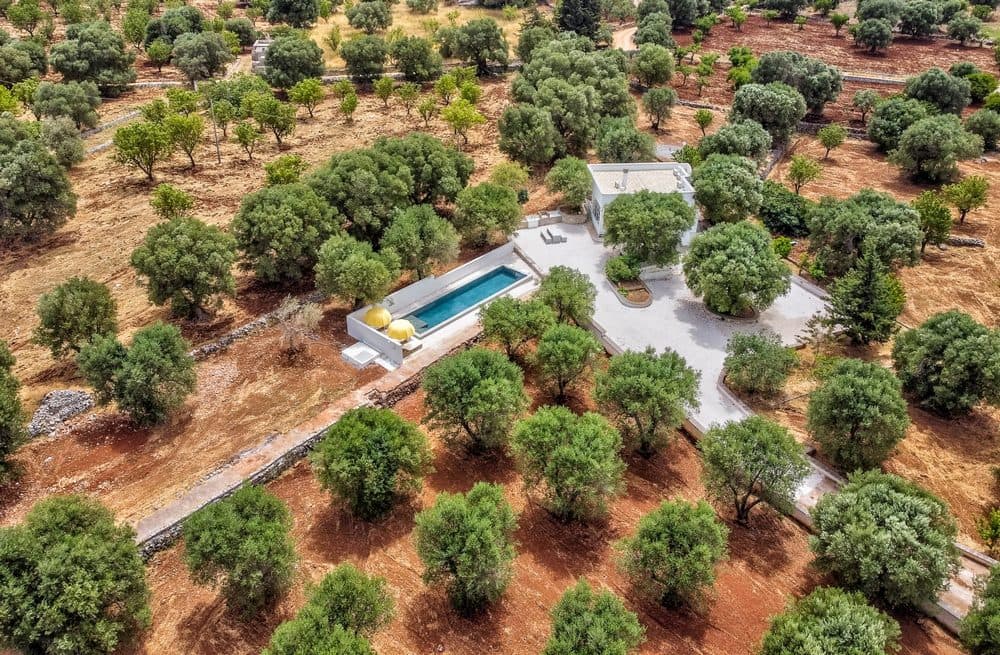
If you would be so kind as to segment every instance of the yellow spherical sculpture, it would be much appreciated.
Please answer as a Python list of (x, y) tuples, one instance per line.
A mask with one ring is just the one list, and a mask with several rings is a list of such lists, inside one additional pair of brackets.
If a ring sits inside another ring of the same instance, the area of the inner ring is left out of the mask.
[(366, 312), (363, 318), (366, 325), (373, 327), (377, 329), (381, 329), (389, 325), (392, 320), (390, 312), (382, 306), (374, 305)]
[(391, 338), (400, 341), (404, 341), (415, 335), (415, 328), (408, 320), (402, 319), (396, 319), (389, 324), (386, 330), (386, 334)]

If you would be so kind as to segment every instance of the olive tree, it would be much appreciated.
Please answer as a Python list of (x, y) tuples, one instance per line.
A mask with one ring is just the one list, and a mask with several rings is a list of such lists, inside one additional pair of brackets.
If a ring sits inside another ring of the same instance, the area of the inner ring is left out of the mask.
[(868, 189), (863, 189), (851, 197), (839, 201), (825, 196), (809, 214), (810, 248), (823, 272), (830, 277), (842, 275), (852, 268), (867, 248), (888, 267), (917, 264), (919, 257), (919, 247), (922, 237), (919, 224), (919, 214), (908, 204), (897, 201), (892, 195)]
[(896, 476), (876, 471), (852, 474), (838, 492), (822, 496), (811, 512), (815, 533), (810, 539), (810, 547), (816, 557), (815, 562), (820, 570), (834, 576), (844, 588), (861, 592), (871, 600), (893, 607), (908, 607), (934, 600), (946, 587), (950, 576), (958, 570), (958, 552), (954, 542), (957, 532), (955, 521), (944, 502), (919, 486)]
[(135, 81), (137, 74), (134, 67), (135, 55), (126, 45), (123, 38), (107, 22), (98, 22), (71, 24), (66, 29), (65, 40), (53, 46), (49, 58), (52, 69), (62, 75), (64, 81), (93, 81), (105, 96), (116, 97), (126, 90), (128, 84)]
[(883, 18), (870, 18), (861, 21), (858, 25), (852, 28), (852, 33), (856, 45), (864, 47), (871, 54), (875, 54), (891, 45), (893, 38), (893, 24)]
[(883, 100), (875, 105), (871, 119), (868, 123), (867, 132), (868, 138), (877, 144), (882, 152), (892, 152), (898, 145), (900, 137), (906, 129), (917, 122), (930, 116), (931, 111), (928, 105), (918, 100), (898, 96)]
[(912, 395), (921, 407), (946, 416), (953, 416), (967, 413), (981, 401), (991, 405), (1000, 405), (1000, 331), (988, 328), (978, 323), (969, 315), (957, 310), (934, 314), (917, 328), (902, 332), (895, 340), (892, 351), (893, 365), (902, 382), (903, 389)]
[(517, 516), (504, 497), (503, 488), (496, 485), (479, 482), (465, 494), (439, 493), (433, 506), (416, 515), (414, 533), (417, 553), (425, 567), (423, 578), (426, 583), (444, 582), (453, 606), (463, 613), (471, 613), (500, 598), (513, 576), (513, 561), (516, 555), (513, 534), (517, 527)]
[(960, 636), (962, 644), (974, 655), (988, 655), (996, 651), (1000, 643), (1000, 637), (995, 628), (1000, 612), (1000, 568), (993, 566), (987, 576), (980, 576), (976, 581), (974, 602), (961, 624)]
[(773, 82), (765, 84), (750, 83), (742, 86), (735, 92), (730, 119), (734, 122), (747, 119), (754, 120), (767, 130), (775, 143), (783, 143), (788, 140), (798, 124), (806, 114), (807, 108), (805, 100), (797, 90), (781, 82)]
[(882, 655), (898, 650), (900, 634), (899, 624), (890, 616), (870, 605), (862, 594), (847, 592), (835, 587), (819, 587), (803, 598), (793, 601), (783, 613), (772, 618), (760, 648), (759, 655), (782, 655), (798, 652), (849, 653), (855, 655)]
[[(172, 63), (191, 81), (210, 79), (223, 70), (225, 66), (233, 57), (221, 35), (214, 32), (182, 33), (174, 42), (172, 50)], [(269, 47), (268, 54), (268, 65), (271, 61), (271, 51)]]
[(664, 502), (656, 509), (641, 518), (634, 535), (624, 538), (615, 545), (620, 557), (618, 566), (640, 591), (666, 606), (673, 607), (696, 601), (705, 589), (715, 583), (715, 567), (727, 554), (728, 529), (720, 522), (711, 506), (704, 501), (692, 504), (682, 500)]
[(295, 28), (302, 28), (310, 26), (317, 18), (319, 14), (319, 0), (272, 0), (266, 4), (266, 17), (269, 22), (274, 23), (284, 22)]
[(668, 48), (652, 43), (642, 43), (631, 61), (631, 71), (638, 81), (640, 85), (648, 87), (654, 86), (668, 82), (672, 76), (674, 67), (673, 56)]
[(897, 148), (888, 156), (891, 162), (901, 167), (907, 174), (916, 179), (932, 182), (948, 181), (958, 174), (957, 162), (981, 155), (983, 150), (983, 138), (965, 130), (959, 118), (948, 113), (923, 119), (912, 124), (901, 134)]
[(135, 532), (125, 524), (116, 524), (114, 515), (98, 502), (80, 495), (49, 497), (35, 504), (20, 524), (0, 529), (0, 637), (4, 644), (21, 652), (51, 655), (67, 652), (83, 655), (110, 655), (151, 624), (150, 597), (144, 565), (135, 542)]
[(763, 199), (761, 192), (762, 184), (753, 161), (739, 155), (710, 154), (703, 163), (694, 170), (692, 180), (695, 191), (695, 198), (702, 208), (705, 216), (711, 223), (731, 222), (741, 221), (757, 212)]
[(604, 119), (600, 126), (596, 146), (599, 158), (605, 162), (643, 162), (655, 160), (655, 140), (649, 135), (637, 129), (634, 120), (630, 117)]
[(591, 178), (585, 161), (576, 157), (569, 156), (558, 160), (545, 177), (545, 184), (550, 191), (562, 193), (563, 197), (563, 205), (577, 210), (591, 191)]
[(810, 113), (820, 115), (826, 103), (836, 100), (842, 88), (842, 78), (839, 70), (818, 59), (807, 56), (794, 51), (771, 51), (761, 55), (751, 75), (752, 81), (757, 84), (766, 84), (774, 82), (781, 82), (797, 90), (802, 96)]
[(942, 21), (942, 13), (938, 3), (927, 0), (911, 0), (903, 5), (900, 19), (899, 30), (904, 34), (917, 38), (927, 37), (937, 31), (937, 27)]
[(702, 158), (707, 159), (711, 154), (730, 155), (739, 155), (753, 160), (761, 164), (771, 150), (772, 142), (771, 136), (756, 120), (744, 119), (734, 123), (729, 123), (723, 126), (713, 134), (702, 137), (698, 144), (698, 150)]
[(440, 77), (442, 70), (442, 56), (434, 49), (433, 44), (429, 39), (417, 36), (404, 36), (393, 40), (389, 44), (389, 55), (406, 80), (413, 82), (426, 82)]
[(183, 524), (184, 560), (196, 584), (220, 586), (222, 594), (231, 609), (246, 617), (257, 615), (281, 597), (291, 585), (296, 557), (290, 532), (292, 524), (290, 512), (284, 502), (260, 486), (249, 484), (242, 487), (230, 496), (204, 507), (190, 516)]
[(438, 215), (430, 205), (416, 205), (399, 211), (384, 233), (380, 243), (383, 249), (390, 248), (400, 256), (403, 268), (413, 270), (420, 279), (424, 278), (433, 267), (449, 263), (457, 258), (459, 251), (459, 234), (450, 222)]
[(910, 202), (917, 211), (920, 218), (920, 227), (922, 234), (922, 239), (920, 251), (922, 255), (927, 245), (932, 244), (940, 246), (948, 241), (951, 231), (953, 221), (951, 211), (942, 194), (931, 191), (926, 191)]
[(543, 407), (516, 425), (511, 438), (511, 449), (518, 461), (524, 477), (524, 485), (527, 490), (539, 490), (546, 508), (557, 517), (564, 520), (584, 520), (602, 516), (607, 512), (607, 501), (623, 491), (625, 464), (620, 455), (622, 445), (619, 433), (601, 415), (591, 412), (578, 416), (565, 407)]
[(856, 92), (852, 98), (852, 106), (861, 114), (860, 119), (862, 124), (866, 124), (867, 114), (877, 106), (881, 99), (877, 91), (870, 89), (863, 89)]
[(231, 230), (241, 254), (241, 263), (263, 281), (272, 283), (298, 280), (314, 267), (320, 245), (338, 230), (336, 215), (327, 203), (308, 186), (300, 183), (266, 187), (245, 197), (238, 212), (231, 225)]
[(383, 516), (390, 511), (397, 499), (420, 489), (423, 475), (431, 470), (432, 457), (425, 435), (414, 425), (406, 421), (390, 410), (363, 407), (350, 410), (328, 429), (309, 457), (322, 487), (344, 501), (355, 515), (368, 520)]
[(677, 101), (677, 96), (676, 91), (669, 87), (658, 87), (647, 90), (642, 97), (642, 104), (643, 108), (650, 120), (651, 126), (654, 130), (659, 131), (661, 122), (670, 117), (673, 107)]
[(535, 295), (537, 299), (551, 308), (555, 312), (557, 320), (561, 322), (571, 321), (578, 325), (589, 322), (593, 316), (596, 297), (596, 288), (586, 275), (575, 269), (561, 265), (552, 267), (543, 278)]
[(0, 116), (0, 168), (4, 182), (0, 188), (0, 243), (21, 239), (31, 240), (53, 231), (65, 223), (76, 212), (76, 198), (66, 171), (43, 141), (28, 125), (9, 117)]
[(805, 450), (783, 426), (760, 416), (754, 415), (737, 422), (733, 421), (710, 429), (699, 444), (703, 461), (703, 479), (707, 492), (720, 502), (732, 504), (738, 522), (745, 526), (754, 507), (763, 502), (781, 512), (788, 513), (793, 509), (797, 489), (812, 469), (805, 457)]
[(490, 67), (494, 65), (503, 66), (507, 65), (509, 47), (502, 31), (497, 22), (492, 18), (481, 18), (471, 20), (459, 27), (456, 36), (455, 56), (469, 64), (475, 65), (479, 75), (486, 75), (490, 73)]
[(263, 655), (300, 655), (305, 652), (331, 652), (343, 655), (375, 655), (366, 637), (388, 624), (394, 613), (394, 601), (384, 578), (367, 575), (348, 562), (332, 570), (312, 589), (306, 602), (293, 619), (283, 622), (273, 633), (268, 647), (263, 651)]
[(591, 367), (602, 348), (597, 340), (587, 329), (561, 323), (548, 328), (539, 340), (534, 359), (542, 379), (554, 387), (556, 400), (562, 403), (566, 398), (568, 389)]
[(609, 590), (595, 592), (585, 580), (581, 580), (566, 591), (551, 610), (552, 630), (542, 655), (562, 655), (570, 652), (576, 655), (627, 655), (644, 641), (644, 629), (634, 612), (629, 611), (618, 597)]
[(823, 453), (843, 470), (870, 469), (878, 466), (904, 436), (909, 425), (907, 407), (902, 395), (900, 382), (892, 372), (877, 364), (855, 359), (842, 359), (835, 364), (824, 378), (820, 387), (811, 394), (807, 414), (807, 427)]
[[(5, 342), (0, 339), (0, 481), (6, 481), (16, 469), (8, 459), (27, 438), (26, 416), (19, 397), (20, 382), (13, 375), (11, 371), (16, 361)], [(0, 635), (2, 635), (2, 622), (0, 622)], [(0, 608), (4, 602), (0, 600)]]
[(371, 35), (358, 35), (344, 41), (340, 47), (340, 53), (350, 76), (356, 81), (363, 82), (374, 80), (383, 74), (385, 66), (389, 53), (385, 40), (377, 36)]
[(399, 158), (404, 166), (409, 169), (413, 179), (413, 185), (409, 200), (415, 204), (430, 204), (455, 201), (459, 193), (467, 184), (473, 169), (473, 162), (471, 158), (433, 136), (422, 132), (413, 132), (404, 137), (377, 139), (373, 147), (374, 152), (387, 154)]
[(499, 140), (498, 144), (499, 150), (512, 159), (528, 166), (539, 166), (549, 162), (557, 155), (557, 144), (561, 138), (555, 127), (550, 112), (530, 104), (515, 104), (505, 109), (498, 122)]
[(694, 209), (677, 193), (659, 193), (642, 190), (632, 194), (622, 194), (610, 203), (605, 210), (603, 219), (605, 224), (605, 243), (620, 246), (625, 254), (641, 262), (661, 266), (667, 266), (678, 262), (681, 237), (695, 222)]
[(70, 353), (76, 354), (92, 338), (97, 335), (113, 334), (117, 331), (116, 304), (107, 286), (86, 277), (73, 277), (39, 298), (38, 307), (39, 324), (33, 335), (34, 342), (50, 349), (53, 357), (59, 359)]
[(188, 353), (190, 346), (175, 326), (158, 322), (136, 332), (128, 349), (112, 334), (98, 335), (82, 347), (77, 357), (77, 364), (84, 377), (94, 387), (97, 403), (104, 404), (113, 401), (140, 426), (150, 426), (164, 421), (172, 410), (176, 409), (195, 388), (196, 376), (193, 359)]
[(549, 306), (537, 299), (520, 300), (507, 296), (503, 296), (492, 301), (480, 310), (480, 319), (484, 336), (488, 341), (501, 345), (509, 358), (517, 358), (528, 341), (538, 339), (551, 327), (555, 324), (555, 314)]
[(44, 117), (55, 118), (65, 117), (73, 121), (77, 129), (96, 127), (98, 120), (97, 108), (101, 103), (100, 94), (96, 84), (90, 81), (61, 83), (41, 82), (31, 98), (31, 111), (40, 119)]
[(959, 42), (963, 46), (969, 41), (973, 41), (980, 38), (983, 26), (982, 21), (975, 17), (964, 12), (958, 12), (947, 24), (947, 31), (948, 37)]
[(977, 111), (966, 118), (964, 125), (966, 130), (981, 137), (983, 140), (985, 150), (997, 150), (997, 146), (1000, 141), (1000, 112), (993, 110), (984, 108)]
[(696, 296), (703, 297), (706, 305), (712, 311), (736, 316), (765, 309), (790, 288), (789, 271), (772, 247), (770, 236), (762, 227), (744, 221), (737, 223), (719, 224), (694, 238), (683, 265), (686, 283)]
[(686, 415), (698, 407), (698, 391), (699, 373), (687, 365), (686, 361), (674, 351), (668, 350), (658, 354), (650, 348), (642, 352), (627, 351), (611, 358), (606, 369), (595, 374), (594, 398), (601, 408), (618, 425), (627, 440), (636, 446), (640, 454), (648, 458), (667, 443), (673, 431), (680, 426)]
[(392, 14), (388, 3), (381, 0), (362, 0), (347, 8), (344, 13), (348, 20), (349, 25), (370, 35), (387, 29), (392, 23)]
[(527, 406), (527, 398), (524, 391), (522, 371), (503, 354), (482, 348), (473, 348), (440, 360), (426, 370), (421, 384), (425, 394), (426, 418), (429, 424), (443, 433), (445, 441), (451, 445), (463, 445), (474, 454), (501, 447), (506, 443), (513, 421)]
[(204, 313), (206, 303), (219, 294), (232, 294), (236, 289), (231, 269), (236, 257), (236, 240), (218, 228), (191, 217), (178, 217), (151, 227), (143, 242), (131, 255), (131, 264), (145, 280), (150, 301), (159, 306), (169, 301), (174, 314), (189, 317), (199, 316)]
[(303, 80), (322, 77), (325, 71), (323, 52), (313, 40), (294, 35), (277, 37), (267, 50), (266, 64), (263, 76), (272, 86), (284, 89), (290, 89)]
[(971, 87), (969, 81), (961, 77), (951, 75), (937, 67), (933, 67), (918, 75), (908, 79), (906, 83), (905, 92), (907, 97), (929, 103), (942, 112), (958, 115), (971, 101), (970, 91)]
[(315, 270), (317, 288), (324, 293), (336, 296), (348, 302), (354, 309), (383, 300), (400, 273), (400, 261), (394, 249), (384, 249), (377, 253), (370, 243), (358, 240), (347, 234), (335, 234), (322, 244), (318, 252)]
[(738, 391), (752, 394), (773, 395), (781, 391), (792, 369), (798, 360), (795, 350), (784, 345), (776, 333), (766, 331), (755, 333), (734, 333), (727, 343), (724, 364), (725, 384)]
[(517, 228), (521, 218), (521, 207), (517, 200), (517, 193), (512, 189), (489, 182), (485, 182), (462, 190), (457, 194), (453, 223), (461, 235), (473, 245), (486, 245), (499, 234), (506, 238)]

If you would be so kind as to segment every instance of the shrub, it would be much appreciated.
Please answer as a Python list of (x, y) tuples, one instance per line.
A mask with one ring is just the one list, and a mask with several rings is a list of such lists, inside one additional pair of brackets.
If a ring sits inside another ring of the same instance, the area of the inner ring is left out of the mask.
[(484, 337), (489, 341), (503, 346), (508, 357), (513, 358), (518, 356), (528, 341), (538, 339), (551, 327), (555, 324), (555, 315), (551, 308), (539, 300), (520, 300), (507, 296), (503, 296), (492, 301), (480, 310), (480, 319)]
[(648, 458), (667, 442), (673, 430), (680, 426), (686, 415), (698, 407), (698, 393), (699, 373), (688, 366), (685, 360), (674, 351), (667, 350), (658, 355), (651, 348), (641, 352), (627, 351), (611, 358), (606, 369), (595, 376), (594, 398), (603, 410), (620, 428), (628, 441), (635, 444), (640, 454)]
[(404, 76), (406, 80), (414, 82), (425, 82), (440, 77), (442, 70), (442, 56), (434, 49), (431, 40), (416, 36), (405, 36), (394, 40), (389, 45), (389, 55)]
[(678, 263), (682, 235), (694, 224), (695, 218), (694, 210), (679, 193), (659, 193), (641, 190), (635, 193), (620, 195), (608, 205), (604, 212), (605, 240), (609, 244), (621, 246), (624, 254), (636, 262), (664, 266)]
[(635, 259), (626, 255), (619, 255), (609, 258), (605, 266), (605, 274), (612, 283), (618, 284), (622, 282), (638, 280), (641, 270), (639, 262)]
[(162, 422), (172, 410), (180, 406), (184, 400), (195, 388), (196, 380), (194, 361), (188, 354), (190, 346), (176, 327), (162, 323), (155, 323), (136, 332), (130, 347), (126, 349), (113, 334), (98, 335), (81, 348), (77, 360), (81, 373), (94, 388), (98, 403), (106, 403), (112, 400), (139, 425), (146, 426)]
[(841, 326), (854, 343), (867, 345), (873, 341), (883, 343), (888, 341), (897, 329), (896, 320), (904, 308), (905, 294), (901, 284), (888, 270), (886, 266), (872, 250), (866, 250), (851, 270), (830, 287), (829, 304), (829, 320), (831, 324)]
[(976, 579), (976, 594), (971, 608), (961, 624), (960, 638), (963, 645), (974, 655), (987, 655), (996, 651), (1000, 642), (1000, 637), (997, 633), (995, 627), (1000, 611), (1000, 568), (994, 566), (987, 575)]
[(996, 76), (985, 72), (976, 72), (964, 77), (970, 84), (970, 96), (973, 103), (981, 103), (991, 94), (997, 89), (998, 83)]
[(556, 390), (555, 399), (560, 402), (564, 401), (568, 390), (592, 365), (596, 357), (603, 349), (594, 336), (587, 329), (560, 323), (549, 328), (539, 340), (535, 355), (535, 361), (542, 379), (552, 384)]
[(958, 556), (954, 541), (957, 531), (955, 523), (944, 502), (920, 487), (891, 474), (870, 471), (853, 474), (839, 492), (822, 496), (812, 511), (815, 533), (810, 539), (810, 546), (816, 556), (816, 564), (821, 571), (834, 575), (845, 588), (861, 591), (871, 600), (893, 607), (915, 606), (934, 599), (946, 586), (949, 578), (958, 568)]
[(983, 141), (985, 150), (996, 150), (998, 142), (1000, 139), (1000, 112), (988, 109), (980, 109), (965, 119), (965, 129), (971, 133), (979, 136)]
[(134, 541), (135, 532), (125, 525), (116, 525), (112, 513), (96, 501), (78, 495), (49, 497), (34, 505), (21, 524), (0, 529), (0, 636), (6, 645), (23, 652), (52, 654), (66, 651), (82, 655), (109, 655), (150, 624), (149, 593), (143, 562)]
[(346, 502), (354, 514), (368, 520), (379, 518), (390, 511), (394, 502), (400, 497), (420, 489), (422, 475), (430, 471), (432, 458), (426, 438), (416, 426), (404, 420), (390, 410), (369, 408), (357, 408), (347, 412), (332, 426), (328, 429), (310, 457), (318, 479), (323, 487)]
[(683, 265), (686, 283), (696, 296), (703, 297), (706, 305), (711, 310), (722, 314), (741, 315), (750, 310), (763, 310), (789, 290), (789, 271), (771, 247), (770, 237), (762, 227), (745, 222), (718, 225), (694, 238)]
[(478, 482), (467, 494), (451, 494), (443, 492), (438, 495), (433, 506), (415, 515), (415, 539), (417, 552), (425, 567), (424, 581), (429, 584), (444, 581), (452, 604), (463, 613), (473, 612), (496, 600), (506, 588), (513, 574), (512, 565), (516, 552), (512, 536), (517, 527), (516, 515), (505, 499), (502, 486)]
[(207, 302), (216, 294), (232, 294), (235, 290), (235, 282), (230, 269), (236, 257), (236, 239), (218, 229), (192, 217), (178, 217), (151, 227), (143, 242), (131, 255), (131, 264), (141, 276), (145, 277), (149, 300), (158, 306), (169, 301), (174, 315), (193, 317), (202, 315)]
[(779, 511), (787, 513), (793, 509), (797, 489), (811, 470), (805, 456), (804, 447), (795, 440), (783, 426), (759, 416), (751, 416), (743, 420), (711, 428), (700, 443), (704, 465), (702, 477), (708, 493), (721, 502), (732, 502), (739, 522), (743, 525), (748, 525), (750, 511), (759, 503), (765, 502)]
[(527, 406), (521, 370), (501, 353), (481, 348), (473, 348), (440, 360), (426, 370), (422, 385), (426, 395), (426, 418), (429, 424), (442, 431), (446, 442), (452, 445), (462, 443), (471, 451), (475, 453), (500, 447), (506, 442), (513, 421)]
[(596, 288), (586, 275), (575, 269), (564, 266), (553, 266), (543, 278), (534, 297), (547, 305), (555, 312), (557, 321), (563, 322), (571, 321), (579, 325), (589, 322), (593, 316), (596, 297)]
[(658, 508), (641, 518), (634, 535), (620, 540), (616, 546), (620, 554), (619, 566), (639, 590), (666, 606), (676, 606), (686, 602), (696, 601), (704, 588), (715, 582), (715, 566), (726, 556), (728, 529), (718, 520), (712, 507), (702, 500), (693, 505), (683, 501), (664, 501)]
[(771, 619), (770, 627), (763, 639), (759, 655), (781, 655), (798, 652), (810, 652), (851, 653), (855, 655), (880, 655), (897, 650), (900, 633), (899, 624), (888, 615), (868, 604), (863, 594), (846, 592), (835, 587), (821, 587), (812, 591), (808, 596), (792, 602), (785, 612)]
[(933, 315), (916, 329), (904, 331), (896, 338), (892, 353), (894, 367), (902, 382), (904, 390), (911, 394), (921, 407), (948, 416), (966, 413), (981, 401), (994, 405), (1000, 404), (1000, 332), (988, 329), (963, 312), (954, 310)]
[(351, 27), (361, 30), (368, 34), (373, 34), (377, 32), (386, 30), (392, 23), (392, 15), (389, 5), (381, 0), (363, 0), (345, 9), (345, 14)]
[(780, 183), (770, 180), (766, 180), (761, 187), (762, 202), (757, 214), (766, 228), (773, 233), (797, 237), (804, 236), (809, 233), (807, 221), (813, 203), (802, 196), (791, 191)]
[(340, 47), (340, 53), (350, 76), (354, 80), (360, 82), (367, 82), (382, 76), (387, 58), (389, 53), (385, 40), (377, 36), (369, 35), (359, 35), (344, 41)]
[(315, 266), (319, 248), (338, 228), (331, 207), (309, 187), (304, 184), (266, 186), (244, 198), (239, 211), (231, 224), (231, 231), (242, 254), (242, 265), (253, 270), (256, 276), (266, 282), (292, 281), (299, 279)]
[(759, 333), (733, 333), (726, 346), (726, 357), (724, 363), (725, 381), (729, 386), (738, 391), (752, 394), (773, 395), (781, 391), (792, 369), (798, 360), (794, 350), (783, 345), (779, 336), (770, 332)]
[(38, 304), (39, 325), (35, 330), (33, 337), (34, 342), (50, 349), (53, 357), (59, 359), (71, 352), (76, 354), (93, 336), (113, 334), (117, 331), (116, 304), (107, 286), (85, 277), (74, 277), (40, 297)]
[(542, 407), (532, 416), (522, 420), (516, 426), (511, 439), (511, 449), (518, 460), (524, 476), (524, 485), (527, 490), (540, 488), (547, 509), (561, 519), (583, 520), (605, 515), (608, 501), (624, 489), (623, 476), (625, 465), (619, 454), (622, 446), (620, 434), (599, 414), (588, 412), (579, 417), (564, 407)]
[(287, 505), (260, 486), (244, 485), (231, 496), (198, 510), (185, 521), (183, 531), (185, 546), (184, 559), (193, 579), (199, 584), (219, 585), (229, 607), (245, 616), (257, 614), (284, 594), (291, 584), (296, 558), (290, 534), (291, 518)]
[(906, 403), (902, 397), (900, 381), (889, 370), (877, 364), (853, 359), (843, 359), (834, 365), (819, 388), (810, 395), (807, 427), (825, 455), (843, 470), (868, 469), (878, 466), (905, 435), (909, 422)]
[(741, 221), (759, 210), (762, 200), (761, 189), (762, 183), (754, 165), (748, 158), (737, 155), (710, 154), (694, 172), (692, 180), (695, 191), (695, 198), (702, 208), (707, 219), (713, 223)]
[(586, 581), (582, 580), (566, 591), (551, 611), (552, 633), (541, 655), (562, 655), (566, 653), (577, 655), (627, 655), (644, 641), (644, 631), (635, 614), (627, 609), (619, 598), (610, 591), (594, 592)]

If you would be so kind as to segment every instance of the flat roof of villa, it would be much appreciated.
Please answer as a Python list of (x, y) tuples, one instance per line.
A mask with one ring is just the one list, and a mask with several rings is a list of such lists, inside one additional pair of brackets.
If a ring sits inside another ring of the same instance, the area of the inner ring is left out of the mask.
[(692, 190), (689, 180), (690, 169), (686, 164), (671, 162), (661, 162), (657, 163), (632, 163), (590, 164), (588, 168), (601, 194), (608, 195), (616, 195), (624, 193), (632, 193), (643, 190), (663, 193), (680, 192), (687, 192)]

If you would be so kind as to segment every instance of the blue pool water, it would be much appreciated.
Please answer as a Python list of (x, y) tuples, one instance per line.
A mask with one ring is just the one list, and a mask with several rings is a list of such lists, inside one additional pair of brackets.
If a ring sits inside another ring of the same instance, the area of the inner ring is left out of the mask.
[(525, 274), (506, 267), (499, 267), (470, 281), (412, 312), (408, 317), (415, 327), (417, 334), (421, 334), (430, 330), (503, 290), (525, 277)]

